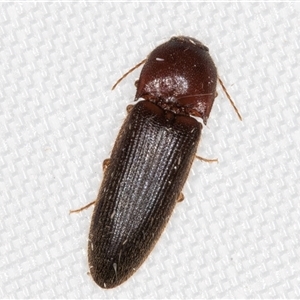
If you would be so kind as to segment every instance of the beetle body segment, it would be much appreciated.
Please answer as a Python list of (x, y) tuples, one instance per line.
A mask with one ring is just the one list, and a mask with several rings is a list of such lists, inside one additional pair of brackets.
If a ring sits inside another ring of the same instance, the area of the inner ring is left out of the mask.
[(104, 288), (112, 288), (122, 283), (139, 267), (149, 254), (162, 232), (167, 223), (186, 180), (198, 146), (202, 125), (191, 117), (175, 115), (171, 112), (166, 112), (156, 105), (148, 101), (142, 101), (137, 103), (129, 113), (120, 131), (113, 149), (110, 162), (105, 172), (104, 177), (96, 202), (89, 235), (88, 254), (91, 275), (97, 284)]
[(192, 116), (201, 117), (206, 125), (216, 94), (217, 74), (217, 70), (214, 63), (209, 54), (209, 49), (194, 38), (180, 36), (171, 38), (170, 40), (154, 49), (149, 56), (141, 72), (140, 78), (137, 83), (136, 99), (141, 98), (148, 100), (160, 106), (165, 110), (169, 110), (177, 114), (182, 114)]

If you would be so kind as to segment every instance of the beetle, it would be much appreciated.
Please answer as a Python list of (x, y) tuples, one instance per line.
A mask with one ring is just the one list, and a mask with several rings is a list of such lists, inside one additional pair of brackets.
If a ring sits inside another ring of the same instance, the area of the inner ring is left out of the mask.
[(216, 87), (218, 79), (217, 70), (207, 47), (193, 37), (177, 36), (155, 48), (146, 59), (136, 86), (135, 101), (139, 100), (130, 110), (121, 128), (113, 148), (109, 161), (105, 164), (104, 177), (96, 200), (90, 228), (88, 244), (88, 257), (90, 272), (95, 282), (102, 288), (114, 288), (128, 279), (143, 263), (160, 237), (170, 217), (177, 202), (181, 197), (181, 193), (197, 151), (203, 125), (197, 120), (201, 118), (206, 125), (216, 96)]

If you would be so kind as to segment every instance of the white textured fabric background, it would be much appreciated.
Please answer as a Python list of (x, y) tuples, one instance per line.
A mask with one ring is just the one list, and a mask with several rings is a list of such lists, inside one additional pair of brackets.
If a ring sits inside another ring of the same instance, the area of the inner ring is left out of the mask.
[[(249, 3), (241, 4), (219, 3), (77, 3), (8, 3), (1, 4), (0, 21), (0, 166), (1, 171), (0, 190), (0, 298), (272, 298), (300, 298), (300, 293), (300, 154), (300, 115), (299, 110), (300, 84), (300, 7), (298, 3)], [(132, 102), (135, 92), (134, 82), (140, 73), (138, 69), (120, 83), (115, 92), (109, 89), (121, 75), (144, 58), (156, 46), (169, 39), (172, 35), (187, 35), (198, 39), (208, 46), (221, 76), (244, 119), (241, 123), (220, 88), (207, 126), (204, 130), (198, 153), (203, 157), (219, 158), (219, 163), (212, 164), (195, 161), (184, 191), (185, 200), (178, 204), (169, 224), (153, 252), (139, 270), (127, 282), (113, 290), (101, 290), (88, 275), (87, 252), (87, 240), (92, 208), (69, 216), (69, 210), (84, 206), (96, 197), (102, 178), (102, 161), (109, 156), (118, 131), (126, 114), (126, 106)]]

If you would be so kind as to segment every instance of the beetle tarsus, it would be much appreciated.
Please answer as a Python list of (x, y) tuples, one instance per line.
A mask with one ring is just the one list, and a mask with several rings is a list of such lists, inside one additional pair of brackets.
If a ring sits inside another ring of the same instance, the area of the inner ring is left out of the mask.
[(85, 206), (75, 210), (71, 210), (69, 211), (70, 215), (72, 213), (78, 213), (86, 209), (95, 204), (96, 200), (90, 203)]
[(196, 158), (200, 160), (205, 162), (212, 163), (217, 162), (218, 164), (218, 159), (217, 158), (215, 159), (209, 159), (201, 157), (202, 156), (195, 155)]

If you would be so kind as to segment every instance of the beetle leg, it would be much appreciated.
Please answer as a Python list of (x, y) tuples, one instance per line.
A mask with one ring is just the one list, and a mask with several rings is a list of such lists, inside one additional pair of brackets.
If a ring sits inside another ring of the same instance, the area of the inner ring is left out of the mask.
[[(82, 207), (78, 209), (72, 210), (70, 210), (70, 214), (73, 213), (77, 213), (82, 211), (86, 209), (95, 204), (96, 200), (93, 201), (85, 206)], [(102, 166), (103, 168), (103, 172), (105, 172), (110, 162), (110, 157), (109, 159), (105, 159), (103, 162)]]
[(102, 167), (104, 173), (105, 172), (107, 168), (110, 163), (110, 158), (106, 159), (103, 161)]
[(134, 106), (134, 105), (131, 104), (127, 106), (126, 109), (127, 113), (131, 113), (130, 112)]
[(210, 163), (214, 162), (218, 162), (218, 159), (209, 159), (201, 157), (202, 156), (195, 155), (196, 158), (205, 162), (209, 162)]
[(184, 194), (181, 192), (177, 200), (177, 202), (182, 202), (184, 199)]
[(72, 213), (77, 213), (82, 211), (95, 204), (96, 200), (92, 202), (85, 206), (75, 210), (71, 210), (69, 211), (70, 215)]

